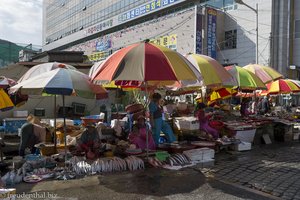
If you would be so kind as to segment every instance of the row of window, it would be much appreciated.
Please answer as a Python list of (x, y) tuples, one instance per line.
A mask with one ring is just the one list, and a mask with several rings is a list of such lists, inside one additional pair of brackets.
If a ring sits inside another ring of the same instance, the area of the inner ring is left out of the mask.
[[(83, 27), (88, 27), (94, 25), (94, 24), (91, 20), (90, 22), (86, 22), (86, 23), (82, 25), (82, 28), (77, 28), (73, 29), (71, 28), (75, 26), (65, 26), (65, 29), (54, 34), (53, 34), (46, 38), (46, 43), (49, 43), (57, 40), (63, 37), (71, 34), (77, 31), (82, 30)], [(162, 16), (180, 11), (194, 6), (194, 3), (188, 3), (178, 7), (176, 7), (172, 9), (169, 9), (165, 11), (160, 13), (157, 17), (161, 17)], [(149, 16), (149, 17), (130, 23), (131, 24), (127, 26), (131, 26), (136, 25), (142, 23), (146, 21), (151, 21), (149, 20), (153, 19), (153, 16)], [(111, 29), (112, 33), (113, 32), (123, 29), (123, 27), (118, 27)], [(72, 30), (67, 32), (66, 30), (70, 30), (70, 29)], [(79, 27), (78, 25), (77, 27)], [(69, 34), (66, 34), (67, 33)]]
[[(125, 0), (118, 1), (115, 3), (111, 4), (111, 2), (107, 1), (102, 2), (98, 0), (98, 1), (94, 2), (94, 0), (88, 0), (86, 1), (82, 1), (70, 8), (66, 8), (65, 6), (61, 7), (61, 10), (65, 9), (65, 12), (63, 12), (59, 15), (55, 14), (47, 17), (47, 25), (46, 30), (50, 30), (55, 27), (59, 24), (64, 21), (72, 21), (72, 18), (75, 18), (78, 13), (85, 11), (84, 14), (89, 18), (106, 19), (119, 14), (139, 5), (144, 3), (148, 0), (129, 0), (123, 1)], [(94, 14), (91, 14), (91, 9), (88, 9), (93, 7), (93, 8), (97, 7), (98, 4), (100, 9), (98, 11), (94, 11)]]
[[(56, 18), (47, 18), (46, 23), (46, 31), (58, 29), (60, 30), (47, 36), (46, 37), (46, 43), (52, 42), (86, 28), (124, 12), (142, 4), (148, 1), (146, 0), (122, 0), (118, 1), (107, 7), (102, 6), (100, 10), (95, 12), (95, 14), (90, 14), (91, 10), (89, 7), (93, 6), (95, 9), (95, 5), (103, 0), (89, 0), (81, 1), (70, 9), (64, 8), (63, 7), (70, 4), (71, 0), (58, 0), (58, 2), (47, 9), (54, 8), (59, 9), (58, 4), (61, 4), (61, 9), (65, 9), (68, 11), (60, 15), (54, 17)], [(229, 6), (234, 4), (234, 0), (211, 0), (209, 1), (202, 1), (206, 3), (206, 4), (220, 7)], [(76, 20), (76, 15), (81, 12), (86, 13), (84, 18), (80, 20)], [(170, 13), (174, 9), (170, 9), (166, 12)], [(75, 23), (69, 23), (74, 19)], [(110, 3), (106, 1), (101, 4)], [(176, 8), (176, 11), (180, 10), (180, 8)], [(53, 15), (53, 13), (50, 14)]]

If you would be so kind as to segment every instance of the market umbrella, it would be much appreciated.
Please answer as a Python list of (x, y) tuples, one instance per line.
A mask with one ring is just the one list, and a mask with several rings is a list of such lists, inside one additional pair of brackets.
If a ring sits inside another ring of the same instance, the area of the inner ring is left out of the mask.
[(296, 84), (296, 85), (300, 87), (300, 80), (288, 79), (285, 80), (289, 80)]
[[(104, 88), (111, 89), (116, 89), (122, 86), (122, 88), (126, 90), (140, 88), (142, 87), (142, 82), (140, 81), (124, 81), (126, 80), (118, 81), (112, 81), (108, 83), (101, 84), (101, 81), (94, 80), (93, 82), (97, 84), (98, 83), (104, 87)], [(95, 79), (94, 78), (99, 72), (102, 69), (103, 65), (103, 61), (99, 61), (99, 62), (94, 63), (90, 70), (89, 69), (89, 74), (88, 74), (91, 79)], [(112, 53), (107, 59), (113, 55)], [(116, 53), (115, 51), (114, 53)]]
[[(22, 95), (19, 93), (15, 93), (17, 94), (9, 94), (9, 97), (14, 106), (18, 107), (22, 105), (28, 100), (28, 96), (26, 95)], [(1, 89), (2, 87), (7, 94), (8, 88), (18, 83), (15, 80), (8, 78), (4, 76), (0, 76), (0, 87)], [(12, 108), (14, 107), (10, 107), (8, 109)]]
[[(43, 73), (48, 72), (55, 69), (60, 68), (64, 68), (68, 69), (77, 70), (76, 68), (70, 65), (64, 63), (56, 62), (46, 62), (48, 63), (44, 63), (36, 65), (30, 68), (18, 81), (18, 83), (20, 83), (24, 81), (34, 77)], [(14, 94), (15, 97), (13, 99), (19, 104), (23, 104), (24, 100), (26, 100), (29, 98), (23, 98), (25, 97), (19, 94)], [(54, 113), (56, 113), (56, 95), (54, 95)], [(54, 127), (56, 131), (56, 115), (54, 118)], [(55, 136), (54, 139), (56, 139)], [(18, 102), (19, 101), (21, 102)]]
[(261, 96), (262, 95), (261, 92), (263, 91), (260, 90), (258, 90), (253, 93), (248, 93), (240, 91), (234, 96), (245, 98), (249, 98), (252, 97)]
[(217, 61), (214, 59), (208, 56), (199, 54), (191, 54), (191, 53), (186, 56), (189, 61), (199, 70), (203, 78), (203, 83), (206, 87), (211, 88), (215, 87), (237, 86), (237, 82), (235, 78)]
[(266, 89), (266, 87), (265, 85), (260, 78), (259, 78), (253, 73), (241, 67), (237, 66), (228, 66), (224, 68), (229, 72), (229, 73), (235, 77), (237, 81), (237, 85), (240, 91), (241, 90), (249, 90)]
[(17, 82), (12, 79), (8, 78), (4, 76), (0, 76), (0, 88), (4, 88), (5, 89), (12, 86), (16, 84), (16, 83)]
[[(48, 94), (58, 95), (62, 95), (63, 103), (63, 108), (65, 108), (65, 95), (74, 96), (78, 96), (86, 98), (95, 98), (96, 94), (107, 93), (105, 89), (100, 86), (95, 87), (95, 85), (91, 84), (90, 79), (87, 75), (75, 70), (64, 68), (59, 68), (43, 73), (20, 83), (10, 88), (10, 92), (15, 93), (13, 92), (19, 91), (23, 94), (32, 95), (41, 95), (45, 93)], [(65, 144), (65, 154), (66, 152), (66, 132), (65, 109), (63, 109), (64, 115), (63, 113)]]
[(230, 88), (220, 88), (222, 89), (213, 90), (208, 97), (208, 101), (215, 101), (217, 100), (230, 98), (230, 97), (235, 95), (236, 93), (237, 95), (237, 90)]
[(300, 92), (300, 86), (298, 85), (294, 82), (288, 79), (281, 79), (277, 80), (267, 84), (267, 89), (266, 91), (262, 91), (262, 94), (284, 94), (291, 93)]
[(265, 83), (266, 83), (279, 79), (283, 78), (283, 75), (279, 73), (279, 72), (274, 69), (270, 67), (257, 64), (250, 64), (243, 67), (244, 68), (250, 71), (256, 75)]
[(5, 92), (3, 88), (0, 88), (0, 111), (6, 111), (11, 109), (15, 106), (14, 105), (7, 93)]
[(64, 68), (68, 69), (77, 70), (76, 68), (70, 65), (62, 63), (56, 62), (47, 62), (49, 63), (45, 63), (37, 65), (36, 65), (29, 69), (18, 81), (18, 83), (19, 83), (28, 79), (49, 71), (59, 68)]
[(202, 80), (200, 72), (183, 56), (177, 52), (159, 45), (146, 42), (140, 42), (142, 43), (133, 44), (118, 51), (112, 55), (102, 63), (102, 67), (94, 77), (92, 78), (93, 82), (98, 81), (102, 82), (119, 81), (135, 81), (146, 82), (150, 85), (169, 85), (181, 80), (192, 81)]
[[(112, 55), (102, 63), (102, 67), (92, 80), (97, 82), (114, 81), (139, 81), (145, 83), (146, 91), (148, 85), (170, 85), (180, 81), (193, 81), (197, 82), (203, 79), (199, 71), (183, 56), (177, 52), (162, 46), (144, 41), (146, 42), (137, 43), (121, 49)], [(146, 139), (148, 142), (148, 133)], [(148, 154), (148, 147), (147, 149), (147, 156)]]

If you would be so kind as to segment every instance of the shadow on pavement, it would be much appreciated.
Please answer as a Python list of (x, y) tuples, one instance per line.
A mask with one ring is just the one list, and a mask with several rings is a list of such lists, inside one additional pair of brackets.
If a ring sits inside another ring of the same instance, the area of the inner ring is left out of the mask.
[(157, 196), (161, 197), (164, 196), (182, 193), (189, 193), (198, 188), (202, 185), (206, 183), (206, 179), (204, 175), (190, 168), (182, 170), (176, 171), (152, 168), (145, 171), (134, 172), (130, 173), (106, 176), (99, 179), (101, 185), (117, 192), (122, 193), (130, 193), (146, 195)]

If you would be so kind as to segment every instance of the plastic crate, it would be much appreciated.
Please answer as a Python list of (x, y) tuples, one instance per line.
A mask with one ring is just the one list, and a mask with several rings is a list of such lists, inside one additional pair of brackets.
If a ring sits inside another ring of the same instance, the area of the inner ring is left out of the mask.
[(14, 118), (5, 118), (4, 120), (3, 118), (3, 122), (4, 132), (7, 134), (13, 134), (17, 135), (18, 133), (18, 129), (22, 127), (23, 124), (27, 122), (26, 118), (22, 119)]

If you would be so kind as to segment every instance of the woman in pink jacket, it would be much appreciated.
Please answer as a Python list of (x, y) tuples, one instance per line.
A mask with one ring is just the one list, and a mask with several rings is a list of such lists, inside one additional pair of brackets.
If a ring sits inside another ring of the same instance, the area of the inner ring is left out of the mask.
[(132, 131), (129, 135), (129, 139), (130, 143), (136, 145), (136, 147), (141, 149), (144, 150), (147, 148), (146, 142), (147, 136), (147, 132), (148, 134), (148, 148), (151, 150), (155, 150), (155, 143), (153, 138), (152, 135), (151, 129), (147, 126), (145, 117), (143, 116), (139, 116), (137, 120), (137, 124), (135, 124)]

